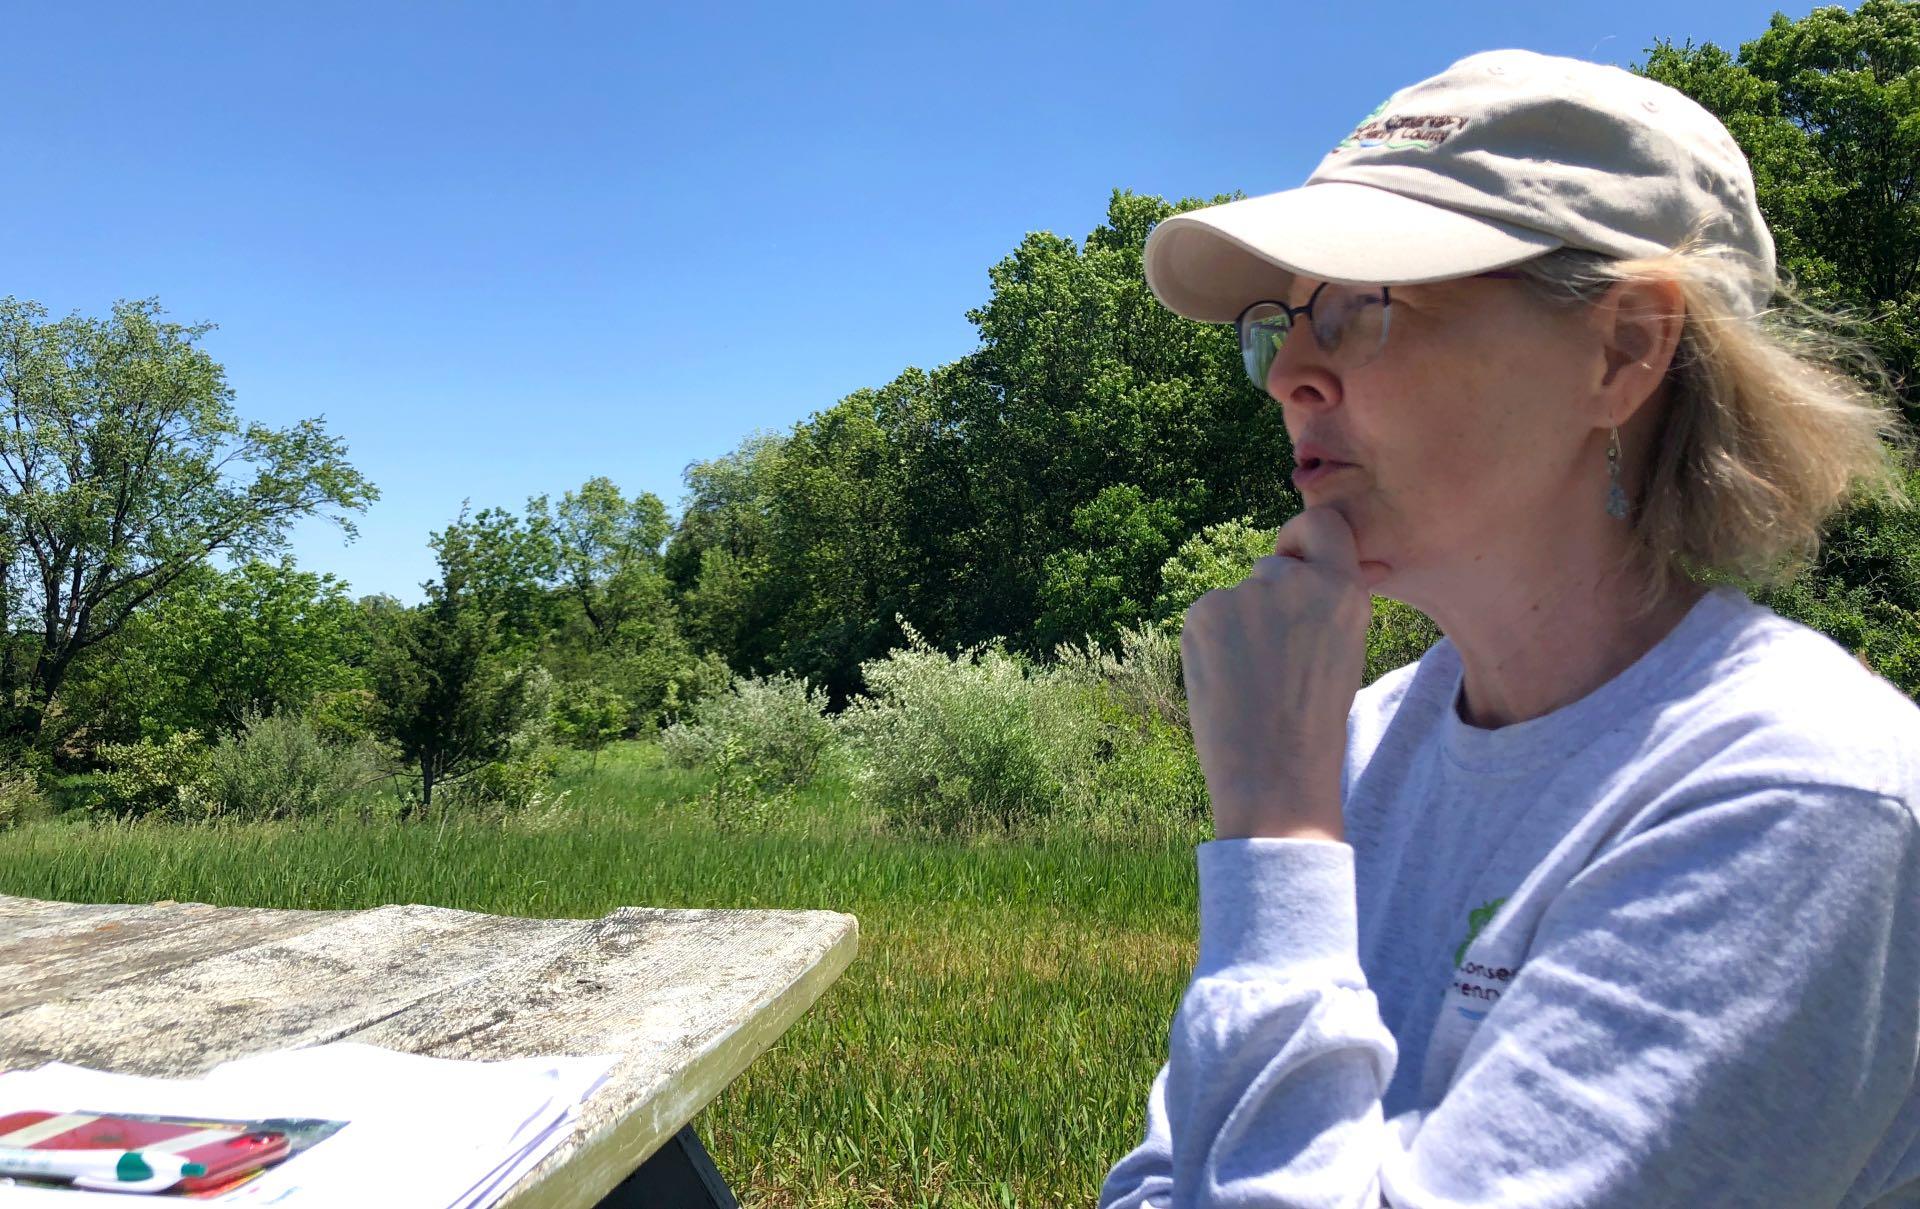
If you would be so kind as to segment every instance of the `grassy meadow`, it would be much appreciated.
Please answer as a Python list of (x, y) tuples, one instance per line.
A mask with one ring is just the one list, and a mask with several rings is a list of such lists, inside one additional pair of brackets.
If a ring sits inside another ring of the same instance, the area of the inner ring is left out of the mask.
[(555, 808), (491, 823), (455, 818), (442, 824), (355, 820), (216, 824), (35, 822), (0, 833), (0, 893), (80, 901), (188, 901), (314, 910), (415, 903), (522, 916), (597, 917), (617, 907), (822, 908), (855, 913), (862, 933), (856, 960), (812, 1008), (693, 1122), (745, 1206), (987, 1206), (1091, 1204), (1109, 1166), (1140, 1140), (1148, 1084), (1164, 1057), (1167, 1029), (1194, 960), (1197, 890), (1192, 847), (1205, 833), (1168, 831), (1120, 842), (1062, 826), (1013, 838), (919, 839), (890, 833), (856, 806), (839, 771), (822, 774), (764, 828), (728, 825), (693, 801), (706, 775), (665, 767), (657, 745), (631, 742), (572, 762), (558, 783), (568, 796)]

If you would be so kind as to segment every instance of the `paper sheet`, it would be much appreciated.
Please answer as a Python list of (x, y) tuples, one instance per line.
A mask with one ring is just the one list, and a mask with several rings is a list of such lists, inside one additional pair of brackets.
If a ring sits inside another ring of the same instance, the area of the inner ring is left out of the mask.
[[(224, 1064), (198, 1079), (170, 1080), (111, 1074), (61, 1063), (0, 1075), (0, 1112), (35, 1109), (158, 1112), (225, 1117), (324, 1117), (349, 1122), (338, 1132), (223, 1196), (202, 1200), (165, 1196), (174, 1204), (307, 1206), (344, 1205), (362, 1209), (385, 1205), (483, 1209), (564, 1139), (581, 1102), (600, 1084), (622, 1055), (520, 1059), (502, 1062), (471, 1062), (427, 1057), (345, 1042), (247, 1057)], [(139, 1201), (128, 1194), (0, 1183), (0, 1208), (73, 1209), (110, 1205), (125, 1209)]]

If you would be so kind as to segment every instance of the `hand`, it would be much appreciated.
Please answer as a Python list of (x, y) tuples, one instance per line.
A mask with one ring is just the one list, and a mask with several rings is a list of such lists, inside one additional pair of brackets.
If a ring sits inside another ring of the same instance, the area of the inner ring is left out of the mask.
[(1330, 505), (1306, 507), (1279, 530), (1274, 554), (1257, 559), (1251, 574), (1234, 587), (1206, 592), (1187, 609), (1181, 641), (1183, 672), (1195, 742), (1211, 798), (1216, 839), (1258, 835), (1343, 840), (1344, 828), (1340, 797), (1348, 714), (1364, 673), (1365, 641), (1372, 610), (1370, 589), (1391, 571), (1383, 562), (1359, 562), (1354, 535), (1345, 517)]

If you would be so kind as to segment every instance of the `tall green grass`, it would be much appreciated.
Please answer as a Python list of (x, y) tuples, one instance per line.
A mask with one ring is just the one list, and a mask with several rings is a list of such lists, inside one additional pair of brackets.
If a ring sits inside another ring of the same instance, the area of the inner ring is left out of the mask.
[(187, 901), (311, 909), (355, 909), (410, 901), (506, 915), (596, 917), (621, 906), (838, 909), (860, 917), (860, 955), (820, 1001), (693, 1122), (730, 1184), (750, 1206), (990, 1206), (1090, 1204), (1108, 1167), (1140, 1139), (1147, 1088), (1165, 1053), (1167, 1027), (1191, 970), (1196, 922), (1195, 831), (1109, 843), (1063, 828), (1021, 836), (927, 841), (887, 834), (852, 803), (843, 774), (829, 771), (763, 831), (717, 830), (710, 816), (688, 804), (702, 779), (662, 767), (657, 748), (637, 744), (608, 749), (595, 772), (569, 771), (561, 810), (490, 826), (454, 819), (412, 824), (337, 820), (214, 826), (36, 823), (0, 834), (0, 893), (80, 901)]

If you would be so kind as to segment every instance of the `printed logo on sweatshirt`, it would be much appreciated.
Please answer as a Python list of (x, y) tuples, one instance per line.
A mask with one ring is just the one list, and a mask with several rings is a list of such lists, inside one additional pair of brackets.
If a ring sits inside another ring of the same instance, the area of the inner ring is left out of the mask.
[[(1467, 948), (1488, 922), (1492, 920), (1506, 898), (1491, 899), (1469, 912), (1468, 932), (1454, 954), (1455, 967), (1461, 976), (1450, 983), (1453, 993), (1475, 1001), (1490, 1004), (1498, 1000), (1506, 983), (1511, 980), (1514, 972), (1506, 967), (1490, 968), (1480, 963), (1463, 961)], [(1456, 1009), (1462, 1017), (1475, 1021), (1483, 1019), (1489, 1009), (1484, 1008), (1477, 1010), (1456, 1004)]]

